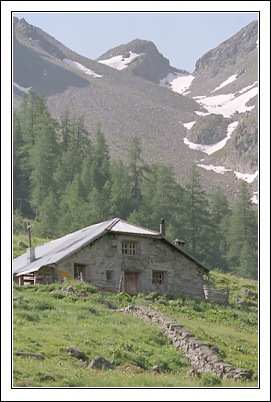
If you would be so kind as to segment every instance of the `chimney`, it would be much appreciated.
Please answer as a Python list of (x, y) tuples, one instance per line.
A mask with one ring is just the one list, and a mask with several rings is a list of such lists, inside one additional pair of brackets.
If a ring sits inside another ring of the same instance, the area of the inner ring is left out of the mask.
[(27, 248), (27, 263), (30, 263), (34, 261), (35, 259), (35, 248), (31, 247)]
[(164, 238), (165, 236), (165, 223), (164, 219), (161, 219), (160, 224), (160, 233)]

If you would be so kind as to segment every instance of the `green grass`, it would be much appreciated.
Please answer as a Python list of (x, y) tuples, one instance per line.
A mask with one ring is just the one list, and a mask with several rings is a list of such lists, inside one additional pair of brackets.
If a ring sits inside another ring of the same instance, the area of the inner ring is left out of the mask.
[[(237, 383), (229, 380), (223, 380), (211, 375), (203, 375), (199, 378), (189, 378), (186, 373), (192, 368), (184, 356), (174, 348), (158, 328), (137, 318), (113, 310), (133, 304), (145, 305), (169, 315), (194, 333), (195, 337), (210, 345), (218, 346), (221, 359), (238, 368), (250, 368), (258, 375), (258, 285), (256, 281), (251, 281), (213, 270), (210, 274), (211, 285), (223, 290), (230, 289), (229, 306), (223, 306), (213, 303), (199, 302), (184, 298), (179, 295), (162, 295), (158, 293), (133, 296), (123, 293), (116, 294), (100, 292), (94, 287), (80, 282), (71, 284), (77, 292), (84, 293), (84, 298), (73, 295), (67, 296), (53, 291), (59, 289), (60, 284), (20, 287), (14, 286), (14, 296), (21, 296), (24, 301), (14, 300), (13, 319), (13, 353), (20, 352), (37, 353), (43, 355), (44, 359), (25, 358), (14, 355), (14, 364), (13, 383), (14, 387), (237, 387), (257, 387), (257, 381), (241, 381)], [(67, 353), (68, 345), (83, 350), (88, 361), (97, 355), (115, 363), (117, 369), (108, 371), (89, 370), (82, 366), (81, 362)], [(28, 245), (28, 236), (13, 236), (14, 258), (26, 251), (17, 246), (20, 240)], [(50, 240), (33, 238), (32, 243), (34, 247)], [(157, 375), (150, 371), (155, 364), (162, 368), (162, 372)], [(252, 292), (253, 296), (249, 298), (244, 290)], [(130, 370), (124, 369), (128, 365)]]
[[(194, 378), (188, 377), (187, 372), (192, 368), (184, 356), (172, 346), (170, 342), (157, 327), (141, 319), (113, 310), (119, 307), (131, 304), (144, 304), (170, 315), (187, 328), (192, 330), (197, 338), (219, 347), (222, 360), (241, 368), (251, 368), (257, 375), (257, 313), (248, 309), (239, 310), (230, 306), (226, 307), (165, 295), (158, 294), (131, 296), (124, 293), (115, 294), (98, 292), (94, 287), (81, 283), (72, 283), (77, 292), (84, 292), (84, 296), (65, 296), (53, 291), (61, 286), (56, 284), (21, 287), (14, 286), (13, 296), (22, 298), (14, 300), (13, 313), (13, 387), (202, 387), (257, 387), (257, 380), (238, 381), (224, 380), (209, 374)], [(115, 370), (103, 371), (88, 369), (77, 359), (69, 355), (67, 351), (68, 345), (84, 351), (88, 363), (97, 355), (115, 363)], [(33, 353), (43, 356), (44, 360), (38, 360), (32, 357), (24, 357), (16, 356), (16, 352)], [(161, 373), (155, 375), (151, 370), (156, 364), (162, 369)]]
[[(13, 259), (14, 259), (23, 254), (26, 252), (26, 249), (22, 249), (18, 244), (19, 242), (23, 242), (28, 248), (29, 244), (29, 240), (27, 235), (14, 235), (13, 238)], [(32, 238), (31, 239), (31, 243), (32, 247), (35, 247), (43, 244), (52, 240), (53, 239), (47, 239), (34, 237)]]

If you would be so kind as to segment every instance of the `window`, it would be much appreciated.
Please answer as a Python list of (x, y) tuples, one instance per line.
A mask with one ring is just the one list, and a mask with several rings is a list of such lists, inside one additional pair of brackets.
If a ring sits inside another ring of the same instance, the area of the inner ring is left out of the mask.
[(136, 255), (136, 243), (130, 242), (122, 242), (122, 254), (131, 255)]
[(74, 279), (78, 279), (79, 280), (83, 279), (84, 281), (85, 277), (85, 265), (81, 264), (79, 264), (75, 263), (74, 266)]
[(106, 279), (107, 281), (111, 281), (113, 278), (113, 271), (111, 270), (107, 270), (106, 273)]
[(159, 285), (164, 284), (165, 280), (165, 274), (166, 273), (162, 272), (153, 271), (152, 274), (152, 284), (154, 284)]

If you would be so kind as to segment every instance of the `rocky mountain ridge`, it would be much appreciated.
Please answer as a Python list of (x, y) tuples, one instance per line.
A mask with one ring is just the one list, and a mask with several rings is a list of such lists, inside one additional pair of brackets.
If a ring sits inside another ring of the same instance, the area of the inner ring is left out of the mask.
[[(96, 60), (91, 60), (78, 54), (67, 48), (48, 34), (22, 20), (14, 18), (13, 65), (14, 95), (13, 100), (15, 108), (19, 105), (23, 96), (30, 88), (46, 96), (49, 109), (57, 119), (66, 107), (75, 117), (83, 116), (91, 136), (95, 134), (99, 123), (109, 143), (112, 157), (126, 156), (130, 137), (137, 136), (141, 139), (144, 158), (149, 162), (172, 164), (178, 180), (181, 184), (185, 184), (188, 171), (193, 164), (198, 164), (203, 186), (208, 192), (219, 185), (231, 200), (236, 199), (239, 178), (236, 173), (247, 174), (250, 182), (252, 196), (258, 189), (257, 179), (258, 161), (258, 106), (257, 93), (258, 67), (257, 22), (250, 24), (234, 36), (199, 59), (193, 74), (170, 66), (169, 61), (163, 57), (152, 42), (137, 39), (125, 45), (121, 45), (105, 53)], [(219, 142), (225, 142), (223, 146), (210, 153), (208, 146), (214, 146)], [(224, 171), (215, 169), (223, 164)]]

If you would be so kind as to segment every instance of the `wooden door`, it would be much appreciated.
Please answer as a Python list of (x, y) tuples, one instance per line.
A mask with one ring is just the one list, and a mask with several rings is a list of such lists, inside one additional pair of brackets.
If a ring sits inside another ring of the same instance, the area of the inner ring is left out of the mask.
[(125, 273), (125, 287), (124, 291), (130, 294), (134, 294), (138, 293), (138, 273)]

